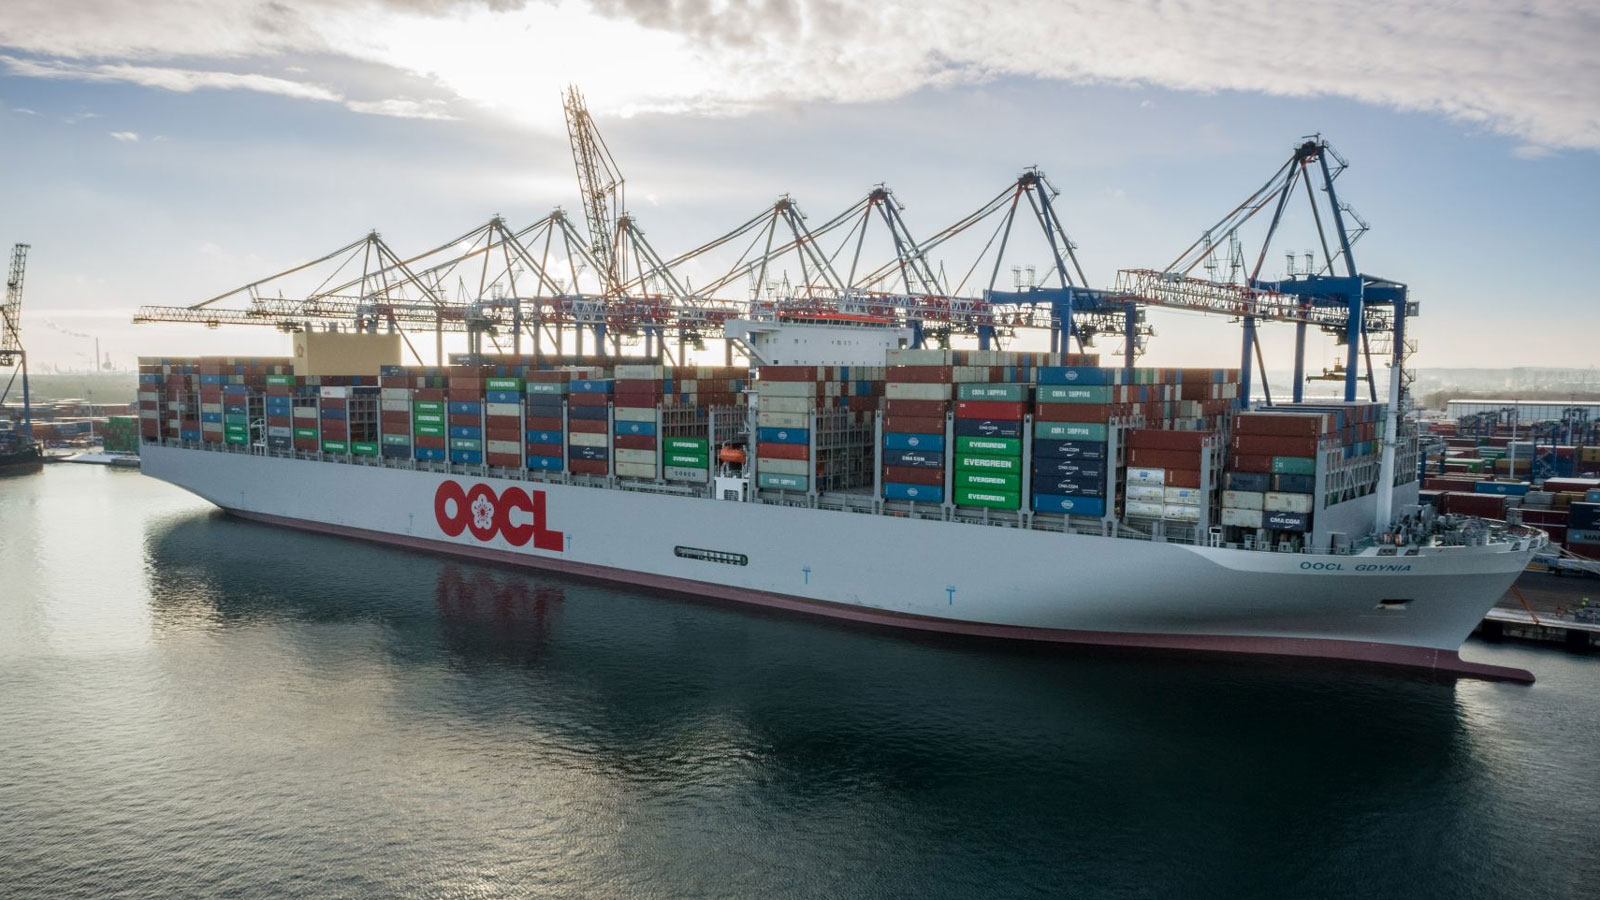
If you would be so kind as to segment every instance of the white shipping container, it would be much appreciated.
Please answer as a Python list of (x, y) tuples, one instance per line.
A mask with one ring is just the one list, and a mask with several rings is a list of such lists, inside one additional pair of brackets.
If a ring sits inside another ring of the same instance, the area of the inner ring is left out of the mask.
[(269, 426), (267, 429), (267, 435), (270, 437), (293, 437), (293, 428), (288, 426)]
[(700, 468), (675, 466), (667, 466), (662, 469), (665, 480), (704, 483), (708, 480), (708, 470)]
[(760, 411), (756, 414), (758, 427), (805, 428), (809, 427), (810, 418), (808, 414), (786, 413)]
[(1197, 507), (1203, 505), (1203, 494), (1200, 489), (1184, 487), (1165, 487), (1163, 499), (1167, 505), (1184, 505)]
[(772, 397), (762, 396), (759, 400), (758, 408), (762, 411), (781, 413), (794, 413), (803, 414), (809, 412), (817, 406), (814, 398), (806, 397)]
[(520, 455), (522, 452), (522, 443), (517, 441), (490, 440), (486, 442), (486, 451), (491, 453)]
[(380, 400), (380, 405), (381, 411), (390, 412), (402, 412), (409, 413), (411, 409), (410, 401), (402, 399), (395, 399), (390, 398)]
[(886, 365), (890, 367), (904, 365), (927, 365), (942, 366), (951, 364), (954, 357), (953, 352), (948, 349), (905, 349), (891, 349), (886, 352)]
[(614, 463), (615, 474), (620, 477), (654, 479), (656, 475), (656, 468), (654, 463), (624, 462), (619, 460)]
[(954, 386), (947, 383), (930, 384), (897, 382), (889, 381), (885, 387), (885, 397), (889, 399), (922, 400), (950, 400)]
[(348, 398), (350, 395), (348, 386), (327, 386), (319, 388), (319, 396), (326, 398)]
[(1138, 501), (1128, 500), (1125, 505), (1126, 516), (1133, 517), (1160, 518), (1163, 513), (1164, 504), (1157, 502)]
[(140, 410), (139, 413), (140, 418), (147, 419), (159, 419), (159, 411), (152, 409)]
[(318, 417), (318, 413), (316, 407), (294, 407), (293, 418), (308, 421), (315, 421)]
[(485, 412), (487, 416), (508, 417), (519, 417), (521, 413), (521, 405), (518, 403), (487, 403), (485, 407)]
[(655, 422), (657, 413), (656, 409), (652, 407), (614, 407), (613, 412), (614, 421), (621, 422)]
[(1224, 491), (1223, 496), (1223, 508), (1229, 508), (1258, 511), (1263, 509), (1264, 496), (1263, 492), (1243, 491)]
[(657, 452), (653, 450), (627, 449), (618, 448), (613, 451), (613, 458), (619, 463), (648, 464), (653, 467), (657, 459)]
[(1160, 468), (1146, 468), (1128, 467), (1126, 477), (1126, 483), (1130, 486), (1134, 484), (1163, 485), (1165, 478), (1165, 470)]
[(136, 398), (140, 401), (156, 401), (160, 399), (160, 393), (157, 391), (139, 391)]
[(572, 446), (609, 447), (609, 435), (601, 434), (572, 432), (567, 435), (568, 444)]
[(792, 460), (761, 457), (757, 461), (757, 471), (766, 474), (780, 474), (809, 476), (812, 464), (809, 460)]
[(1310, 513), (1312, 509), (1312, 495), (1305, 494), (1274, 492), (1269, 492), (1264, 495), (1263, 507), (1266, 511), (1277, 512)]
[(1200, 507), (1195, 505), (1181, 504), (1166, 504), (1163, 508), (1163, 519), (1186, 522), (1197, 522), (1200, 517)]
[(767, 381), (760, 381), (757, 385), (757, 392), (759, 397), (764, 399), (768, 397), (815, 397), (819, 395), (819, 383), (807, 381), (797, 382)]
[(638, 364), (619, 364), (614, 367), (615, 379), (646, 380), (661, 379), (665, 377), (666, 371), (665, 367), (660, 365)]
[(1263, 512), (1258, 509), (1223, 507), (1220, 514), (1221, 525), (1251, 528), (1261, 528), (1263, 521)]
[(411, 395), (411, 388), (384, 387), (380, 389), (380, 398), (384, 400), (401, 400), (409, 402)]
[(1126, 499), (1136, 501), (1160, 503), (1164, 502), (1164, 488), (1158, 485), (1138, 484), (1129, 484), (1126, 488)]

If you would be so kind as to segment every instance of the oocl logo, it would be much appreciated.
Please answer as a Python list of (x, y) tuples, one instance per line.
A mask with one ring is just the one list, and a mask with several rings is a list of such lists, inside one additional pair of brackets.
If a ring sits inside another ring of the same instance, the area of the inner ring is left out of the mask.
[(525, 546), (531, 541), (536, 549), (559, 552), (565, 549), (565, 533), (548, 529), (546, 523), (546, 496), (543, 490), (528, 491), (515, 486), (509, 487), (498, 495), (487, 485), (479, 483), (467, 489), (454, 480), (446, 480), (435, 490), (434, 509), (437, 524), (446, 535), (455, 538), (468, 531), (479, 541), (488, 542), (498, 534), (515, 547)]

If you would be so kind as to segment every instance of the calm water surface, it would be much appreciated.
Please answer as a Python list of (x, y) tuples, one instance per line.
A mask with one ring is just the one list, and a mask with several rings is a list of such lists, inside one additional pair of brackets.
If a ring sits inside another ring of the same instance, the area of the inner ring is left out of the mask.
[(1473, 643), (1469, 657), (1534, 670), (1540, 683), (1526, 687), (1231, 662), (1033, 652), (918, 639), (609, 588), (229, 520), (189, 495), (135, 473), (64, 465), (0, 483), (0, 898), (341, 897), (359, 898), (1600, 897), (1600, 659)]

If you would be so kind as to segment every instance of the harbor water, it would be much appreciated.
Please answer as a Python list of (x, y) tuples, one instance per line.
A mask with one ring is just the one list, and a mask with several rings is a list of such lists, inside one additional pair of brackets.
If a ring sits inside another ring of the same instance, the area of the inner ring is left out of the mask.
[(0, 479), (0, 898), (808, 898), (1151, 897), (1575, 898), (1600, 896), (1600, 658), (1472, 641), (1464, 657), (1531, 670), (1540, 680), (1530, 687), (1312, 664), (1031, 649), (914, 636), (646, 593), (237, 521), (185, 492), (130, 471), (53, 464), (40, 474)]

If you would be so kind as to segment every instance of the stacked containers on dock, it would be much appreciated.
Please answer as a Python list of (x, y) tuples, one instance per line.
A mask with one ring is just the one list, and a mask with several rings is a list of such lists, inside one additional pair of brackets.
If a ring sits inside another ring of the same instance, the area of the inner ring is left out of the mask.
[(1188, 524), (1209, 523), (1210, 496), (1207, 491), (1205, 473), (1219, 471), (1221, 467), (1217, 456), (1220, 446), (1212, 432), (1157, 429), (1135, 429), (1127, 432), (1127, 515), (1137, 515)]
[(916, 502), (943, 503), (947, 496), (946, 457), (954, 448), (947, 445), (947, 425), (952, 409), (953, 386), (952, 350), (905, 350), (888, 352), (889, 365), (885, 370), (882, 461), (882, 490), (884, 499)]
[(525, 467), (524, 379), (520, 377), (491, 376), (484, 379), (484, 461), (491, 466), (520, 469)]
[(568, 384), (568, 442), (567, 457), (569, 471), (575, 474), (590, 475), (608, 475), (612, 473), (611, 404), (615, 387), (615, 380), (603, 378), (572, 379)]
[(563, 414), (567, 396), (569, 373), (565, 371), (539, 371), (526, 373), (525, 378), (523, 451), (527, 468), (535, 471), (558, 472), (565, 470), (567, 449), (565, 424)]
[(653, 480), (660, 474), (661, 457), (659, 443), (658, 426), (664, 394), (666, 367), (652, 364), (618, 364), (614, 370), (612, 441), (613, 471), (618, 477)]
[(785, 365), (768, 365), (760, 368), (756, 383), (757, 421), (755, 451), (758, 489), (804, 492), (811, 490), (813, 470), (810, 452), (810, 429), (813, 415), (821, 405), (826, 394), (823, 379), (829, 367)]
[(102, 444), (105, 451), (129, 453), (138, 451), (141, 436), (140, 431), (140, 420), (138, 416), (109, 416), (103, 426)]
[(484, 446), (485, 376), (477, 367), (452, 366), (448, 380), (449, 385), (446, 404), (446, 415), (449, 456), (449, 462), (464, 465), (480, 465), (484, 463)]
[[(1334, 418), (1329, 413), (1293, 408), (1238, 414), (1230, 444), (1229, 470), (1223, 506), (1240, 512), (1224, 513), (1223, 524), (1297, 535), (1312, 530), (1318, 461), (1324, 437), (1336, 430)], [(1249, 514), (1259, 510), (1259, 517)]]
[(1036, 512), (1095, 517), (1105, 516), (1115, 499), (1109, 488), (1113, 481), (1115, 461), (1109, 457), (1110, 419), (1129, 412), (1120, 398), (1127, 395), (1114, 391), (1124, 379), (1124, 370), (1091, 366), (1050, 366), (1037, 369), (1032, 442), (1031, 505)]
[[(958, 506), (1020, 510), (1023, 470), (1023, 431), (1030, 385), (1020, 382), (957, 381), (954, 423), (955, 444), (953, 502)], [(965, 377), (978, 374), (963, 371)]]

